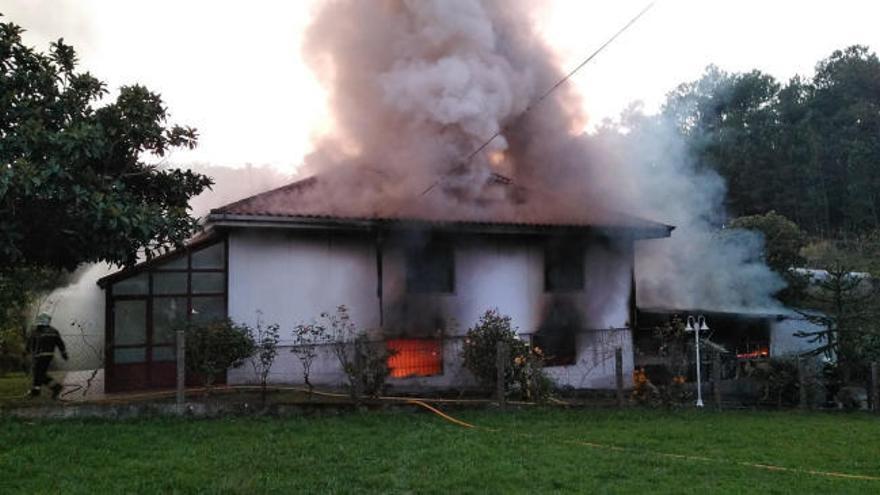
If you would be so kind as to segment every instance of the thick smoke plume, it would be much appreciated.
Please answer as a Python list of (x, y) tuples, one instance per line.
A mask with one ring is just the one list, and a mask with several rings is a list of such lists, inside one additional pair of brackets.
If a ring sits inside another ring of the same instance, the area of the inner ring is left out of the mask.
[[(724, 184), (715, 174), (695, 171), (678, 134), (658, 118), (636, 134), (610, 130), (593, 137), (582, 134), (586, 120), (578, 93), (564, 84), (539, 106), (532, 106), (536, 98), (565, 74), (553, 51), (537, 33), (533, 22), (540, 3), (522, 0), (388, 0), (377, 2), (346, 0), (322, 4), (308, 32), (303, 49), (306, 59), (328, 90), (334, 126), (306, 160), (305, 171), (322, 177), (312, 199), (317, 207), (389, 213), (428, 202), (429, 209), (468, 214), (507, 209), (565, 215), (579, 211), (618, 210), (679, 226), (671, 239), (648, 242), (639, 249), (637, 266), (641, 304), (657, 306), (715, 309), (767, 308), (775, 304), (771, 296), (782, 283), (760, 260), (761, 239), (750, 234), (720, 235), (713, 233), (723, 213)], [(501, 173), (526, 190), (513, 197), (491, 197), (487, 181), (493, 172)], [(557, 203), (530, 201), (530, 191), (552, 191)], [(498, 130), (503, 132), (482, 152), (467, 161), (470, 154)]]

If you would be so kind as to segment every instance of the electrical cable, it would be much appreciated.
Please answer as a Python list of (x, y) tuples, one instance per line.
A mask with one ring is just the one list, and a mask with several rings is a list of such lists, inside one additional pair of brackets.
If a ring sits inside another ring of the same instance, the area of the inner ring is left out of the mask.
[[(482, 151), (496, 138), (514, 127), (521, 121), (522, 117), (529, 113), (532, 109), (541, 104), (547, 97), (579, 71), (641, 18), (646, 13), (654, 6), (655, 2), (652, 1), (619, 30), (586, 58), (578, 65), (570, 71), (525, 108), (513, 121), (503, 126), (466, 157), (458, 167), (469, 164), (473, 158)], [(427, 188), (420, 195), (425, 195), (436, 187), (443, 179), (437, 179)]]

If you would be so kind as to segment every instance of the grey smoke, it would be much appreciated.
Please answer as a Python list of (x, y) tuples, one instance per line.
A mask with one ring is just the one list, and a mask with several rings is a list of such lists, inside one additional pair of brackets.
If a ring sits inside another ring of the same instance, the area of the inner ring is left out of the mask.
[[(571, 208), (612, 208), (678, 226), (671, 239), (645, 243), (639, 247), (637, 268), (641, 305), (714, 309), (765, 309), (777, 305), (772, 296), (784, 283), (760, 261), (762, 239), (753, 233), (718, 233), (723, 217), (724, 182), (714, 173), (696, 169), (679, 134), (660, 117), (632, 116), (643, 120), (633, 133), (606, 129), (591, 137), (580, 133), (586, 121), (579, 95), (565, 84), (548, 99), (526, 112), (537, 97), (565, 74), (554, 54), (536, 31), (532, 21), (541, 3), (504, 0), (390, 0), (379, 2), (343, 0), (323, 3), (307, 33), (302, 51), (328, 92), (334, 125), (333, 132), (315, 145), (316, 151), (306, 159), (304, 170), (330, 177), (320, 195), (327, 205), (361, 202), (366, 209), (407, 203), (432, 184), (453, 182), (469, 194), (433, 195), (436, 206), (449, 209), (482, 207), (472, 200), (484, 193), (485, 178), (494, 170), (506, 174), (522, 185), (553, 191)], [(496, 131), (509, 127), (470, 163), (461, 161)], [(489, 160), (503, 151), (503, 160)]]

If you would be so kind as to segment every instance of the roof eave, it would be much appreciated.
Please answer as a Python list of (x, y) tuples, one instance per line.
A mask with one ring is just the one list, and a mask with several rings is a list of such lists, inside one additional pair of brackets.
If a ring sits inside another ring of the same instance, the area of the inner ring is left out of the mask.
[(216, 228), (274, 228), (304, 230), (368, 231), (377, 229), (402, 230), (417, 228), (453, 229), (460, 232), (506, 234), (545, 234), (549, 232), (601, 232), (613, 237), (623, 237), (635, 240), (662, 238), (669, 237), (674, 227), (661, 224), (648, 227), (608, 226), (556, 224), (525, 224), (486, 222), (415, 220), (403, 219), (352, 219), (325, 217), (284, 216), (231, 214), (214, 211), (207, 218), (207, 222)]

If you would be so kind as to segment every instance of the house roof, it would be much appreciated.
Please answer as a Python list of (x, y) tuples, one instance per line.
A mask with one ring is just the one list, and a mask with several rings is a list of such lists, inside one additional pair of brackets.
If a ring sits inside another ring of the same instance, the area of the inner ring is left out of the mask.
[[(478, 231), (503, 231), (512, 233), (533, 231), (598, 229), (639, 238), (667, 238), (675, 227), (600, 207), (576, 208), (563, 202), (558, 195), (548, 191), (514, 185), (512, 179), (492, 173), (478, 199), (467, 202), (441, 201), (427, 193), (390, 200), (380, 195), (366, 195), (359, 199), (356, 191), (331, 197), (332, 186), (321, 188), (322, 177), (313, 176), (212, 210), (207, 219), (210, 225), (235, 227), (268, 226), (344, 228), (406, 227), (422, 225)], [(381, 201), (372, 198), (383, 197)]]
[(169, 261), (190, 251), (193, 251), (219, 241), (223, 238), (210, 228), (197, 233), (180, 247), (171, 250), (163, 254), (138, 263), (107, 275), (97, 280), (96, 282), (98, 286), (103, 288), (109, 284), (141, 273), (153, 267)]

